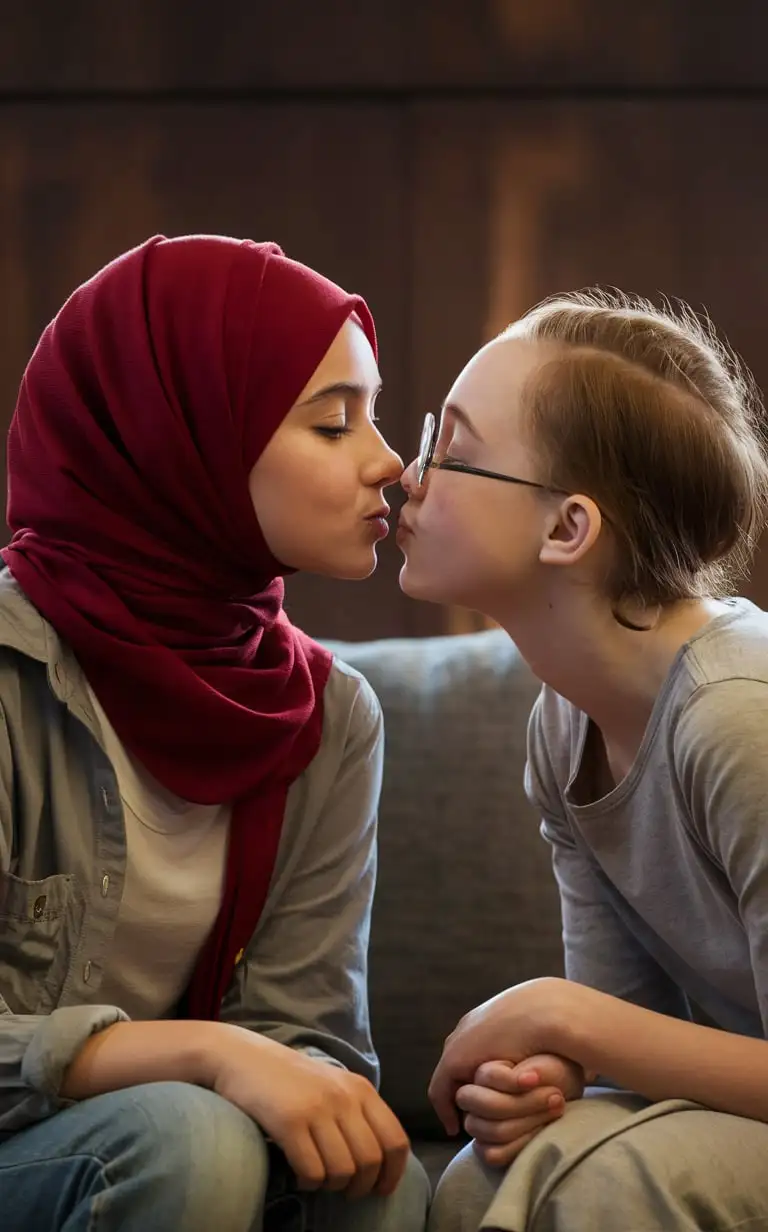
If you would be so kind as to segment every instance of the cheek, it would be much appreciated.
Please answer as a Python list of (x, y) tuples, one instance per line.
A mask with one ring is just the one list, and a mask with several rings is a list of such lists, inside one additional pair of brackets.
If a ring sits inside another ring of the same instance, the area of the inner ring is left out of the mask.
[(289, 455), (283, 454), (264, 476), (264, 482), (256, 489), (254, 502), (273, 523), (278, 518), (286, 523), (307, 525), (349, 507), (356, 494), (356, 482), (349, 466), (340, 466), (332, 451), (304, 451)]
[[(456, 493), (446, 485), (442, 492), (436, 487), (425, 500), (419, 518), (419, 531), (410, 554), (413, 565), (412, 576), (447, 601), (459, 603), (469, 607), (480, 606), (506, 586), (527, 576), (534, 561), (531, 544), (526, 541), (512, 503), (504, 499), (505, 493), (460, 491)], [(459, 477), (467, 488), (470, 477)]]
[(445, 551), (449, 546), (452, 555), (474, 554), (488, 537), (484, 529), (485, 521), (482, 506), (467, 497), (468, 493), (454, 490), (459, 485), (451, 483), (442, 490), (436, 485), (434, 490), (427, 495), (419, 519), (419, 537), (436, 550)]

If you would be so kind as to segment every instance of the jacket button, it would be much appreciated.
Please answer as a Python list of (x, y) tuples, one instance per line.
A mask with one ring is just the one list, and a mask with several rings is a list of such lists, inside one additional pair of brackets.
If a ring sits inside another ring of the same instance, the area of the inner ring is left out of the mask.
[(91, 974), (91, 962), (87, 961), (84, 966), (83, 971), (83, 980), (86, 984), (89, 982)]
[(45, 895), (40, 895), (35, 901), (33, 907), (33, 913), (34, 919), (39, 920), (42, 916), (46, 905), (47, 899)]
[(102, 897), (107, 897), (109, 888), (109, 883), (110, 879), (108, 874), (104, 874), (101, 885), (101, 891)]

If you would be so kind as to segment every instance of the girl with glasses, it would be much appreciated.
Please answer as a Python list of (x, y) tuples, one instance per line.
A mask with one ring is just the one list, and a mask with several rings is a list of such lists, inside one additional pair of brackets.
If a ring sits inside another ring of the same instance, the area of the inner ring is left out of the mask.
[(435, 1107), (450, 1132), (462, 1122), (473, 1139), (443, 1177), (430, 1215), (432, 1232), (490, 1228), (555, 1232), (768, 1228), (768, 615), (732, 594), (766, 519), (768, 484), (763, 409), (749, 374), (709, 327), (684, 308), (662, 310), (618, 294), (584, 293), (547, 300), (474, 356), (453, 384), (438, 424), (428, 417), (419, 458), (406, 470), (399, 541), (405, 557), (401, 585), (410, 596), (482, 610), (506, 629), (543, 685), (530, 719), (526, 786), (552, 853), (562, 907), (566, 979), (546, 978), (508, 989), (468, 1013), (448, 1039), (430, 1088)]

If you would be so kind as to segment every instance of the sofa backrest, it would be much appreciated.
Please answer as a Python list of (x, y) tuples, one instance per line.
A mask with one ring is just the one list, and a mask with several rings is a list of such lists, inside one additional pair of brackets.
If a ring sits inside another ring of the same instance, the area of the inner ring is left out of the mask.
[(370, 985), (373, 1034), (382, 1065), (382, 1093), (414, 1136), (440, 1135), (425, 1092), (445, 1037), (466, 1011), (509, 985), (538, 976), (562, 973), (559, 911), (548, 849), (538, 832), (539, 821), (522, 791), (527, 720), (538, 686), (506, 634), (495, 630), (463, 636), (332, 645), (333, 650), (368, 679), (382, 702), (386, 728), (386, 760), (379, 824), (379, 871), (371, 936)]

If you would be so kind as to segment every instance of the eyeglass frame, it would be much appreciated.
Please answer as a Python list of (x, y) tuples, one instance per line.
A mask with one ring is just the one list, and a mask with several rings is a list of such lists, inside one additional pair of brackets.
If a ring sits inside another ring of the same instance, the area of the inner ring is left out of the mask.
[(417, 479), (419, 487), (423, 486), (425, 477), (430, 469), (439, 469), (485, 477), (563, 495), (569, 495), (564, 489), (534, 481), (508, 475), (453, 460), (434, 462), (434, 455), (439, 437), (439, 423), (433, 412), (427, 412), (425, 416), (417, 460)]

